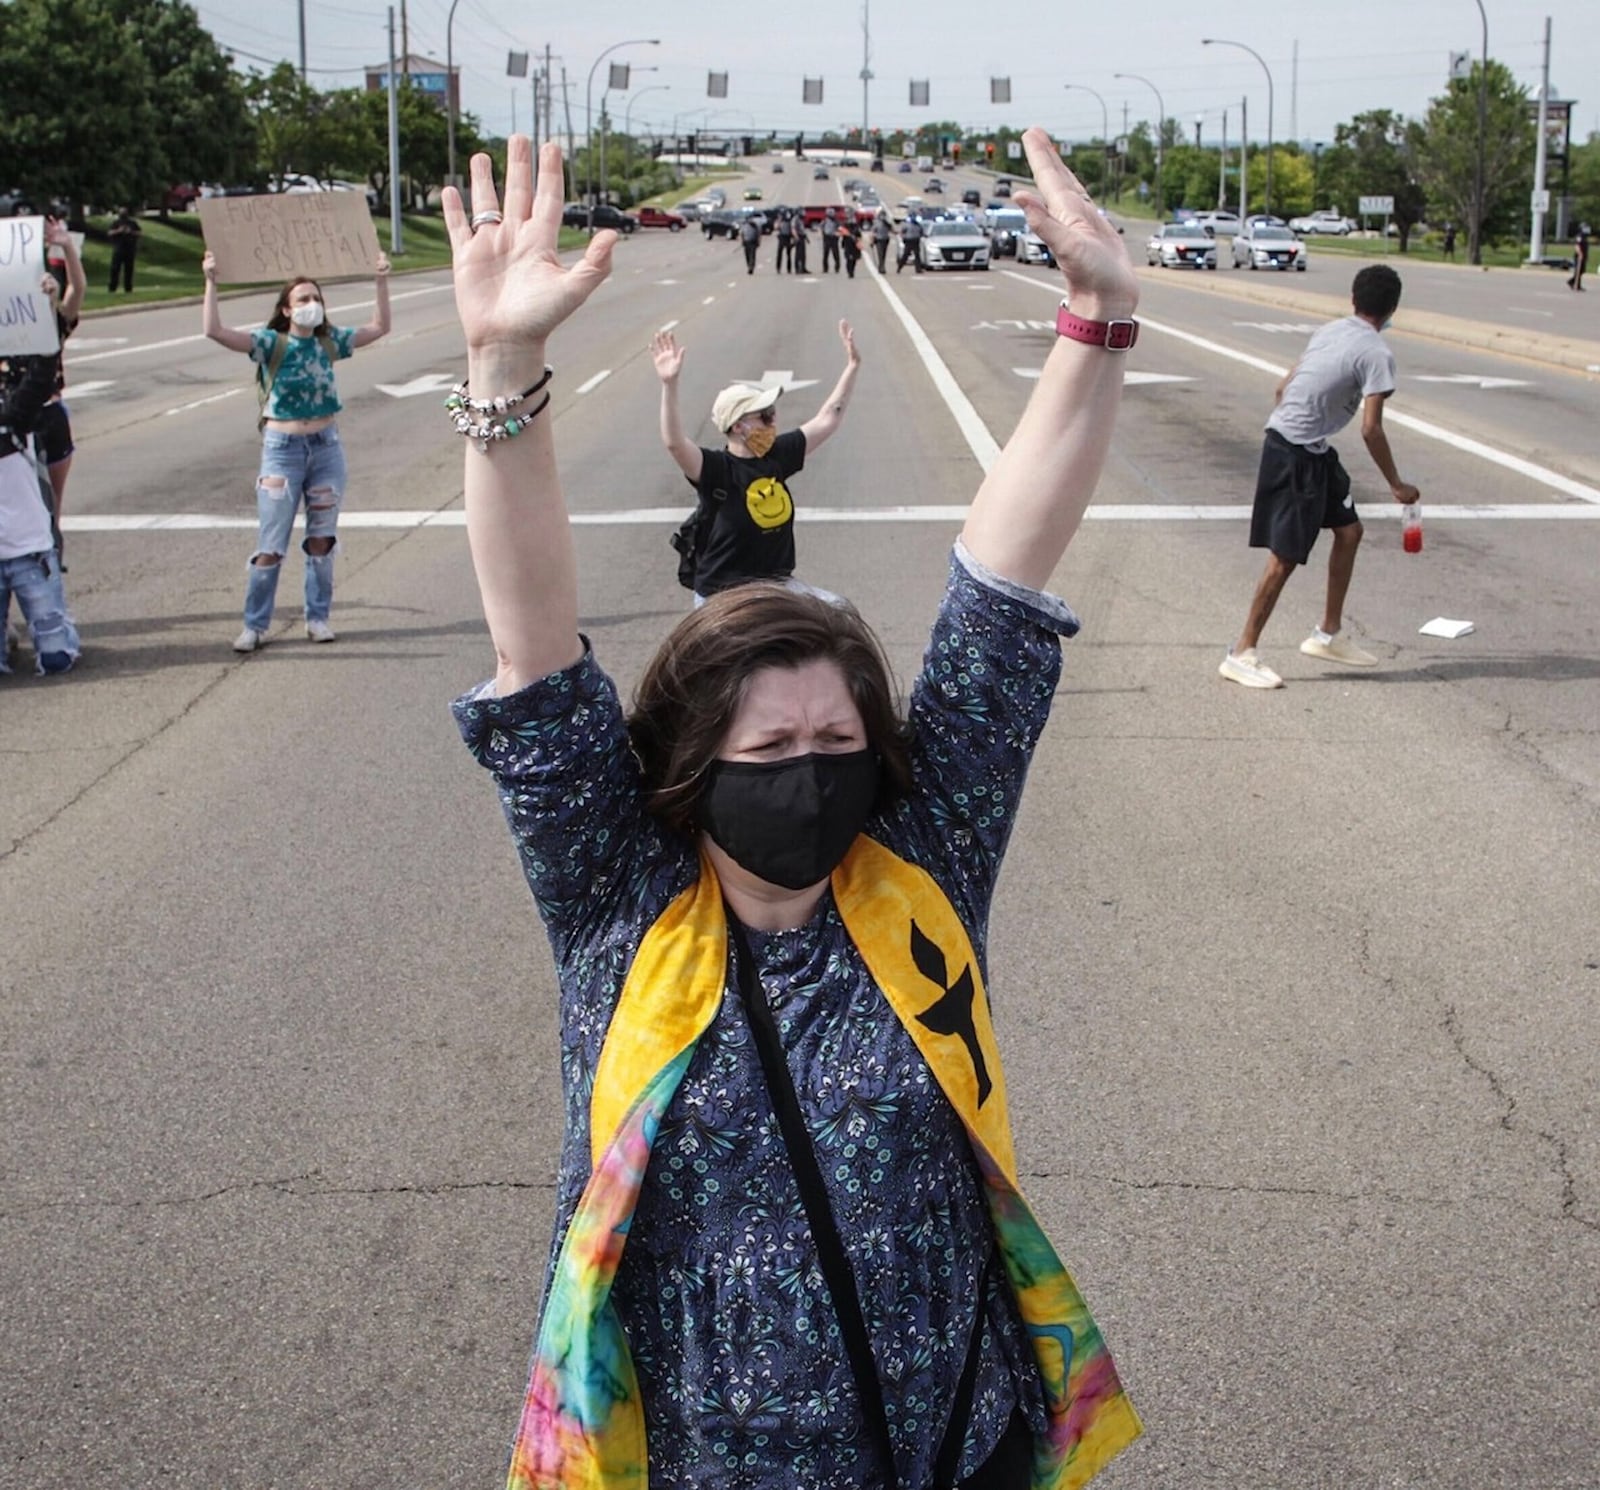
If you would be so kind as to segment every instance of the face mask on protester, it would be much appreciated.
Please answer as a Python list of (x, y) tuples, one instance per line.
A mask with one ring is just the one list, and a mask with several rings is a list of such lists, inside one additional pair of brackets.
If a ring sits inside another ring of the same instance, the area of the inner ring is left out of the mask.
[(869, 817), (880, 786), (881, 764), (875, 751), (868, 749), (846, 753), (815, 753), (774, 762), (713, 762), (698, 807), (699, 822), (711, 838), (735, 863), (761, 880), (792, 890), (802, 890), (827, 878), (842, 860)]
[(290, 313), (290, 319), (293, 325), (305, 329), (313, 329), (321, 325), (324, 319), (324, 309), (320, 301), (313, 300), (294, 307)]
[(767, 424), (758, 424), (745, 433), (743, 441), (757, 459), (763, 457), (770, 451), (777, 437), (777, 432), (774, 426)]

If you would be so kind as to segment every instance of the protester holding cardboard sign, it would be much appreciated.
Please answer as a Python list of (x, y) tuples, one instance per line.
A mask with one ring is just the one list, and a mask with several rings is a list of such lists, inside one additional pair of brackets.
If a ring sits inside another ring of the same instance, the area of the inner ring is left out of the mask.
[(45, 223), (41, 217), (0, 218), (0, 355), (54, 354), (59, 348), (55, 308), (41, 286), (45, 273)]
[(346, 462), (335, 418), (341, 410), (332, 364), (389, 333), (388, 257), (377, 252), (375, 309), (372, 321), (361, 328), (329, 327), (320, 284), (305, 275), (290, 280), (279, 293), (273, 315), (263, 328), (243, 332), (223, 325), (217, 297), (217, 259), (209, 250), (202, 261), (206, 284), (203, 311), (203, 334), (229, 349), (247, 353), (256, 365), (262, 412), (263, 448), (257, 483), (259, 538), (249, 566), (243, 629), (232, 645), (235, 651), (248, 654), (263, 646), (271, 623), (281, 563), (302, 501), (306, 509), (305, 627), (309, 640), (324, 643), (336, 640), (328, 619), (331, 606), (337, 522), (346, 484)]

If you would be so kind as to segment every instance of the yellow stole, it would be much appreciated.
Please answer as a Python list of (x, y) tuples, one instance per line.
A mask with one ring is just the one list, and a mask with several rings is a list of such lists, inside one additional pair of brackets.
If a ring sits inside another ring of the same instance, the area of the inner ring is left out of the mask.
[[(623, 988), (598, 1062), (590, 1104), (592, 1172), (564, 1238), (549, 1289), (509, 1475), (509, 1490), (647, 1490), (648, 1460), (642, 1400), (625, 1333), (610, 1296), (655, 1135), (701, 1037), (721, 1007), (728, 969), (726, 912), (715, 871), (702, 854), (699, 879), (670, 904), (645, 935)], [(1000, 1060), (976, 957), (964, 926), (931, 876), (863, 834), (831, 878), (840, 917), (873, 978), (964, 1123), (982, 1176), (999, 1249), (1042, 1375), (1048, 1430), (1035, 1440), (1033, 1490), (1077, 1490), (1143, 1431), (1087, 1306), (1019, 1191)]]

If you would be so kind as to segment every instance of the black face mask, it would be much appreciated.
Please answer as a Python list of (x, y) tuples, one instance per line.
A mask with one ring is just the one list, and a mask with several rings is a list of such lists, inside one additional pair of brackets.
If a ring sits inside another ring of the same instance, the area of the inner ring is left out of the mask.
[(880, 762), (875, 752), (869, 749), (841, 754), (816, 753), (769, 763), (714, 761), (698, 805), (698, 820), (710, 837), (739, 866), (763, 880), (790, 890), (801, 890), (826, 879), (844, 857), (871, 813), (880, 785)]

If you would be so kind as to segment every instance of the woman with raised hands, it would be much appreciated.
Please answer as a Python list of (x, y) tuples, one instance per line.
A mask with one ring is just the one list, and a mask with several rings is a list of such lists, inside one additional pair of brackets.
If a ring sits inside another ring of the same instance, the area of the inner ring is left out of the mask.
[(1030, 757), (1048, 716), (1074, 615), (1044, 589), (1093, 494), (1113, 430), (1138, 289), (1124, 250), (1040, 129), (1023, 136), (1037, 187), (1016, 197), (1065, 275), (1060, 334), (1015, 431), (983, 481), (955, 547), (924, 665), (901, 715), (879, 644), (854, 608), (760, 581), (715, 595), (672, 630), (641, 680), (630, 712), (579, 632), (575, 556), (552, 435), (549, 341), (608, 275), (615, 235), (599, 232), (570, 267), (557, 254), (562, 172), (559, 147), (543, 146), (535, 190), (528, 139), (510, 139), (503, 204), (486, 155), (471, 161), (471, 218), (453, 188), (444, 195), (468, 374), (448, 404), (465, 446), (468, 536), (497, 663), (495, 677), (454, 705), (464, 740), (495, 778), (558, 968), (565, 1119), (553, 1239), (524, 1409), (512, 1452), (511, 1486), (737, 1490), (1079, 1486), (1140, 1432), (1087, 1306), (1021, 1195), (985, 981), (989, 906)]

